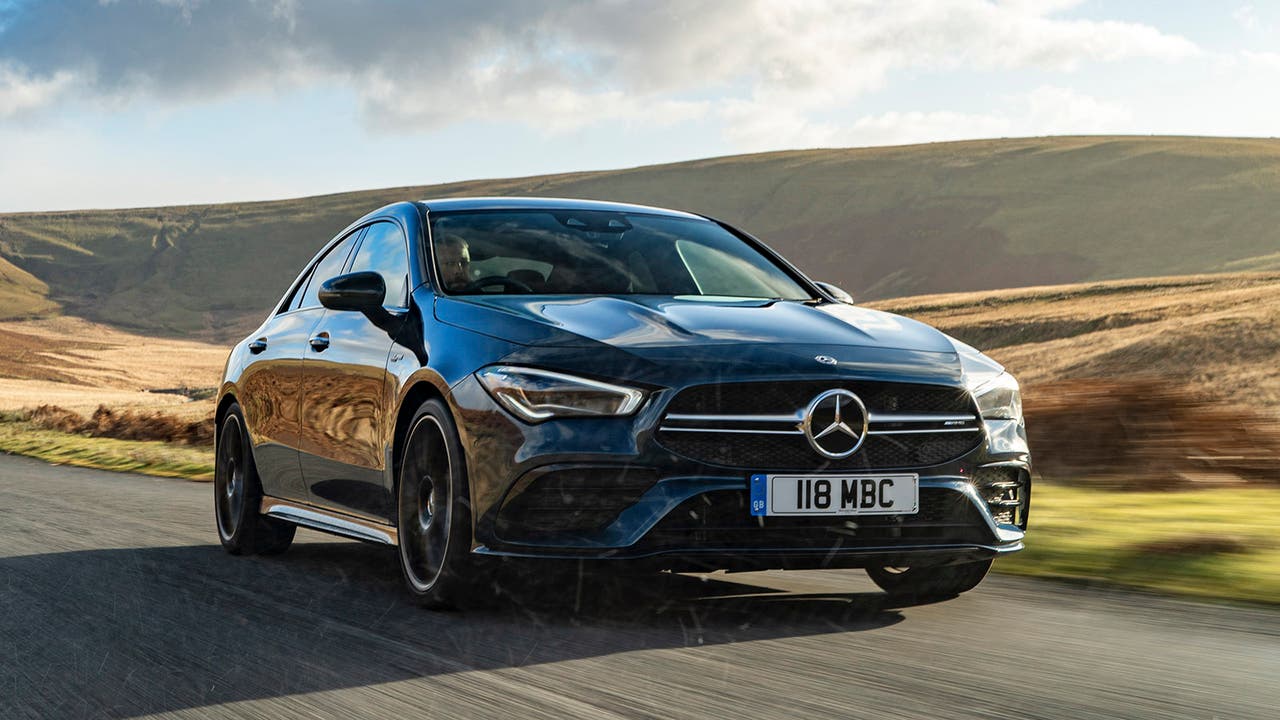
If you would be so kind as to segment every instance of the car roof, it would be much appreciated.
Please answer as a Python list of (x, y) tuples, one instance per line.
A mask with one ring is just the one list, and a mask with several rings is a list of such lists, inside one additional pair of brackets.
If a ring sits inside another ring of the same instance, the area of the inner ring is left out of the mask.
[(419, 201), (419, 205), (431, 212), (490, 210), (587, 210), (652, 214), (691, 219), (706, 219), (701, 216), (686, 212), (643, 205), (567, 198), (503, 197), (454, 197)]

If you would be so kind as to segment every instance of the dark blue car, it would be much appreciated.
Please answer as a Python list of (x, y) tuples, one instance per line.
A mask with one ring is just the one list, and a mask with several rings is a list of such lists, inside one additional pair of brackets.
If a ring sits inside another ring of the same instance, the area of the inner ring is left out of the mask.
[(707, 217), (649, 207), (577, 200), (479, 198), (397, 203), (375, 211), (349, 226), (319, 252), (261, 326), (232, 350), (219, 394), (215, 502), (220, 541), (233, 554), (283, 552), (300, 526), (398, 547), (404, 577), (411, 594), (428, 607), (464, 604), (483, 589), (479, 567), (498, 558), (574, 559), (672, 571), (863, 567), (890, 594), (948, 596), (976, 587), (997, 555), (1022, 549), (1030, 496), (1030, 462), (1017, 384), (997, 363), (939, 331), (900, 316), (857, 307), (835, 286), (814, 282), (748, 234)]

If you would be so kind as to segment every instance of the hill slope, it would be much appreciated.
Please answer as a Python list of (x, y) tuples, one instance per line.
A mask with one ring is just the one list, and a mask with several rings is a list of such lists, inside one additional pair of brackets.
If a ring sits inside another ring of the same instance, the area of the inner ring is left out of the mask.
[(983, 350), (1012, 371), (1035, 398), (1036, 389), (1063, 382), (1094, 381), (1119, 384), (1157, 382), (1169, 388), (1184, 388), (1242, 412), (1259, 412), (1280, 418), (1280, 272), (1260, 272), (1171, 277), (902, 298), (870, 303), (874, 306), (923, 321)]
[(69, 314), (144, 331), (224, 337), (260, 318), (317, 248), (352, 219), (389, 201), (454, 195), (536, 195), (613, 199), (689, 209), (739, 224), (772, 244), (813, 276), (840, 284), (862, 299), (1169, 274), (1280, 269), (1280, 140), (1155, 137), (1069, 137), (978, 141), (885, 148), (797, 151), (719, 158), (634, 169), (379, 190), (274, 202), (123, 210), (0, 215), (0, 318), (47, 314), (55, 301)]

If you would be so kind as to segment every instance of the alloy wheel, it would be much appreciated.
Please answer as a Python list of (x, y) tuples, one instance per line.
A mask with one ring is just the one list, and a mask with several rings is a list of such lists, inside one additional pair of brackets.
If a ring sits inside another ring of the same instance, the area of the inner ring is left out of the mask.
[(408, 438), (401, 476), (399, 496), (399, 544), (401, 556), (409, 580), (418, 592), (429, 591), (439, 577), (447, 554), (451, 520), (451, 466), (448, 446), (438, 421), (426, 414), (413, 427)]
[(240, 524), (245, 504), (247, 459), (242, 429), (238, 417), (234, 414), (228, 416), (220, 433), (215, 471), (215, 497), (219, 532), (224, 540), (229, 540), (235, 536)]

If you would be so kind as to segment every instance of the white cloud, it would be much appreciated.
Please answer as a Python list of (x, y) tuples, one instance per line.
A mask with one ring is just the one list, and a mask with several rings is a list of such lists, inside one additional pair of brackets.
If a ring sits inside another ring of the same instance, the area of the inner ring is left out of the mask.
[(1245, 51), (1240, 54), (1244, 60), (1259, 68), (1270, 71), (1280, 71), (1280, 53), (1274, 52), (1262, 52)]
[(1258, 31), (1263, 29), (1263, 24), (1258, 16), (1255, 8), (1251, 5), (1244, 5), (1236, 9), (1231, 13), (1231, 17), (1243, 28), (1250, 31)]
[[(513, 121), (555, 132), (622, 120), (674, 122), (707, 113), (708, 102), (684, 98), (721, 97), (720, 116), (755, 115), (739, 104), (787, 108), (772, 123), (782, 126), (804, 123), (809, 115), (839, 109), (882, 87), (894, 71), (1000, 70), (1015, 69), (1068, 72), (1085, 64), (1140, 58), (1175, 60), (1199, 52), (1189, 40), (1137, 23), (1060, 18), (1055, 14), (1075, 4), (1068, 0), (905, 0), (889, 4), (859, 0), (727, 0), (695, 3), (682, 0), (627, 0), (566, 4), (535, 0), (507, 0), (481, 6), (360, 1), (340, 4), (305, 4), (290, 0), (156, 0), (136, 3), (110, 3), (59, 17), (32, 4), (6, 28), (0, 57), (48, 77), (87, 70), (86, 94), (120, 102), (140, 98), (169, 102), (186, 102), (268, 87), (339, 83), (356, 90), (369, 128), (412, 133), (470, 121)], [(742, 120), (732, 133), (755, 133)]]
[(12, 63), (0, 63), (0, 120), (50, 106), (71, 86), (76, 77), (72, 72), (64, 70), (58, 71), (47, 77), (34, 77), (23, 69)]

